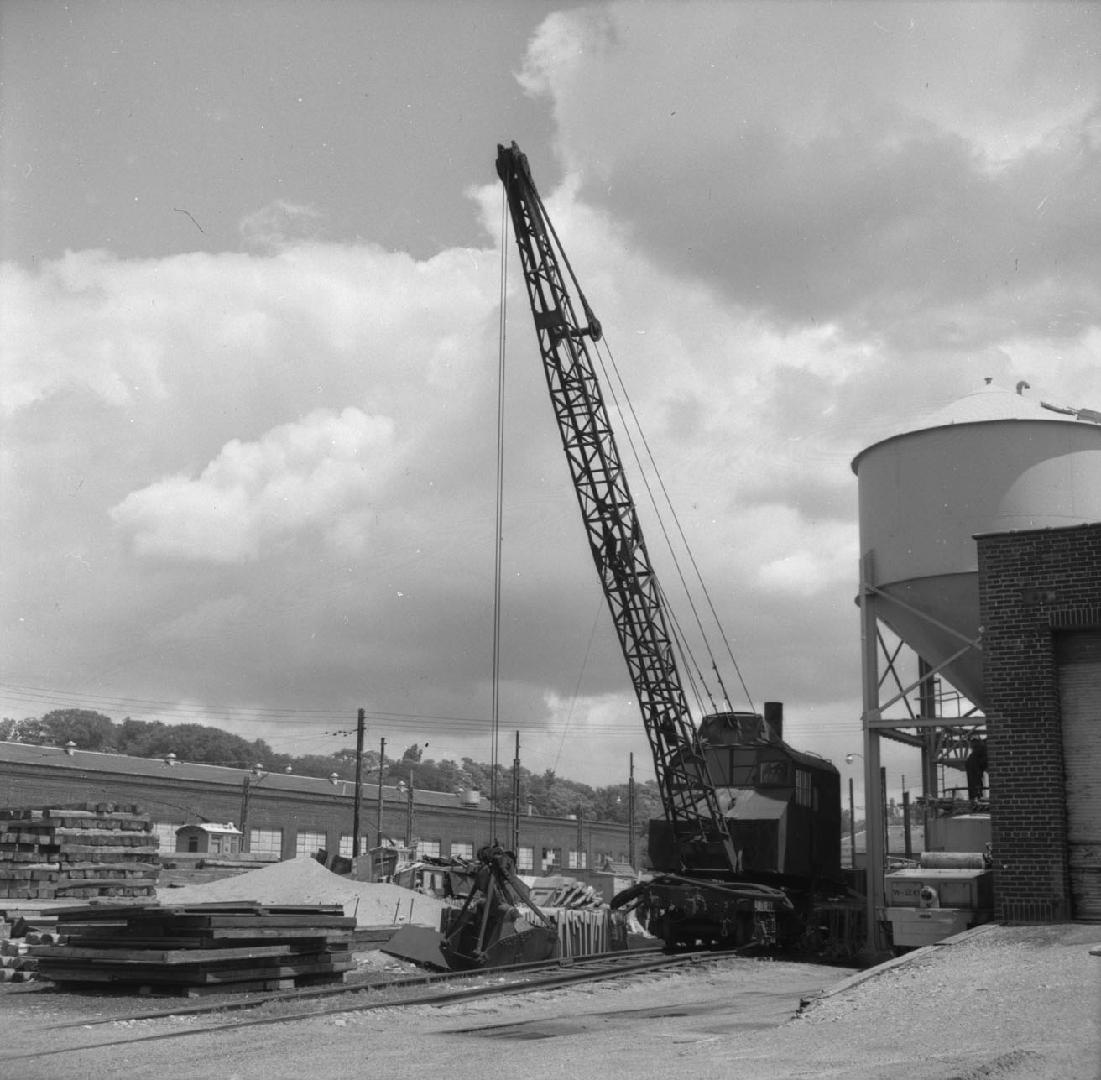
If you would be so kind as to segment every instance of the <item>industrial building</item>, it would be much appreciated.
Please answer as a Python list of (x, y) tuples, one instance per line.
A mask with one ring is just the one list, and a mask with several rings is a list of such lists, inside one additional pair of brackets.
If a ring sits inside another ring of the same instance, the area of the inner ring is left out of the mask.
[[(990, 916), (1006, 923), (1101, 919), (1101, 413), (1040, 402), (1028, 396), (1025, 382), (1009, 390), (988, 385), (932, 416), (863, 450), (852, 462), (859, 483), (865, 796), (868, 812), (869, 942), (891, 914), (884, 887), (883, 786), (880, 739), (890, 738), (921, 751), (925, 811), (938, 804), (937, 766), (949, 760), (960, 766), (969, 745), (986, 753), (989, 844), (982, 854), (993, 884)], [(942, 707), (944, 684), (958, 691), (959, 708), (949, 716)], [(917, 657), (916, 677), (903, 665), (902, 651)]]
[[(39, 806), (80, 802), (120, 802), (137, 804), (152, 818), (162, 853), (177, 851), (177, 831), (186, 825), (231, 824), (241, 831), (242, 849), (283, 859), (314, 855), (319, 850), (351, 856), (354, 782), (267, 771), (260, 766), (247, 770), (178, 761), (172, 754), (161, 760), (0, 741), (0, 802), (7, 806)], [(477, 849), (497, 837), (506, 842), (513, 834), (513, 821), (477, 792), (447, 793), (386, 785), (380, 791), (374, 783), (363, 784), (362, 819), (369, 845), (405, 846), (422, 856), (473, 857)], [(613, 823), (543, 816), (532, 813), (519, 818), (518, 868), (525, 873), (598, 870), (603, 865), (626, 860), (629, 847), (627, 826)]]

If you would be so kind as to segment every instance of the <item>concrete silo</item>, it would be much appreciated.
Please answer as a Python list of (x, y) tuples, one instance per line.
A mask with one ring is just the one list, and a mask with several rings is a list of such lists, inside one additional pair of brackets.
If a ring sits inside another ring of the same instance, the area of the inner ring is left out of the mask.
[(1101, 426), (1052, 410), (1025, 396), (989, 384), (900, 433), (869, 446), (852, 461), (858, 480), (860, 550), (865, 559), (866, 583), (876, 588), (876, 616), (931, 666), (945, 665), (941, 673), (970, 701), (983, 707), (981, 651), (965, 647), (979, 638), (976, 535), (1026, 529), (1055, 528), (1101, 520)]
[[(949, 720), (937, 717), (931, 677), (942, 676), (981, 711), (986, 707), (980, 615), (979, 545), (974, 538), (1064, 530), (1101, 521), (1101, 415), (1086, 410), (1055, 410), (1021, 394), (988, 384), (907, 429), (868, 446), (852, 462), (858, 480), (864, 704), (865, 790), (867, 824), (869, 945), (875, 946), (875, 928), (883, 913), (884, 832), (880, 740), (881, 734), (923, 750), (923, 787), (935, 796), (936, 730), (981, 722), (983, 717)], [(918, 681), (907, 685), (879, 640), (882, 625), (887, 627), (922, 660)], [(899, 703), (917, 689), (920, 713), (901, 715)]]

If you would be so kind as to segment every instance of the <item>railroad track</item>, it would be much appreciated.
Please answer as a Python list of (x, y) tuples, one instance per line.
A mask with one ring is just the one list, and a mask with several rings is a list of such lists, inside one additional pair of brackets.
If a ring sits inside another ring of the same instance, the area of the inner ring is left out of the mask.
[[(311, 988), (254, 996), (245, 1001), (223, 1001), (50, 1025), (50, 1030), (82, 1028), (92, 1030), (105, 1025), (188, 1016), (210, 1016), (215, 1022), (177, 1029), (27, 1053), (0, 1056), (0, 1064), (149, 1042), (200, 1036), (348, 1013), (426, 1005), (440, 1005), (479, 998), (531, 992), (588, 982), (622, 978), (673, 967), (695, 965), (739, 954), (742, 950), (694, 952), (667, 954), (654, 949), (602, 954), (474, 972), (433, 974)], [(263, 1010), (265, 1015), (241, 1017), (237, 1014), (245, 1010)], [(295, 1010), (310, 1001), (317, 1007)]]

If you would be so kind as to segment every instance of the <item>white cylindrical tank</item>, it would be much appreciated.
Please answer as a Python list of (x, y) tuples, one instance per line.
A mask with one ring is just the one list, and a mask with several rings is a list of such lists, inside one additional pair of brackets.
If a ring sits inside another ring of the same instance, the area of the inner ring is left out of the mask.
[[(988, 384), (900, 434), (879, 441), (859, 453), (851, 464), (858, 479), (860, 551), (871, 554), (873, 584), (903, 603), (881, 602), (876, 613), (895, 633), (929, 663), (936, 667), (959, 650), (963, 638), (978, 637), (977, 534), (1060, 527), (1101, 521), (1101, 425), (1055, 411), (1017, 393)], [(970, 701), (982, 706), (981, 652), (972, 650), (942, 672)]]

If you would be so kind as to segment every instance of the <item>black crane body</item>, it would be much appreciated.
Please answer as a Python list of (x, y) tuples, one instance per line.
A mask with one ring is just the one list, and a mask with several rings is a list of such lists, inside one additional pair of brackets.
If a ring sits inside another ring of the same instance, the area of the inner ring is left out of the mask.
[[(504, 187), (537, 336), (546, 381), (591, 552), (643, 718), (677, 868), (617, 897), (612, 906), (643, 901), (649, 912), (651, 930), (671, 945), (708, 941), (775, 940), (776, 917), (793, 908), (786, 890), (743, 872), (742, 857), (710, 773), (708, 753), (694, 725), (679, 671), (663, 600), (619, 454), (592, 354), (603, 333), (574, 277), (532, 179), (526, 158), (515, 144), (498, 147), (496, 169)], [(568, 271), (584, 317), (579, 319), (561, 267)], [(768, 752), (784, 744), (772, 740)]]
[(591, 551), (638, 700), (653, 755), (664, 811), (685, 845), (700, 854), (719, 845), (725, 857), (714, 866), (716, 871), (729, 870), (738, 859), (719, 807), (681, 683), (659, 591), (586, 339), (599, 340), (602, 328), (585, 305), (585, 323), (579, 322), (556, 259), (552, 230), (531, 177), (525, 156), (514, 146), (498, 148), (497, 169), (505, 189), (533, 315), (546, 380)]

